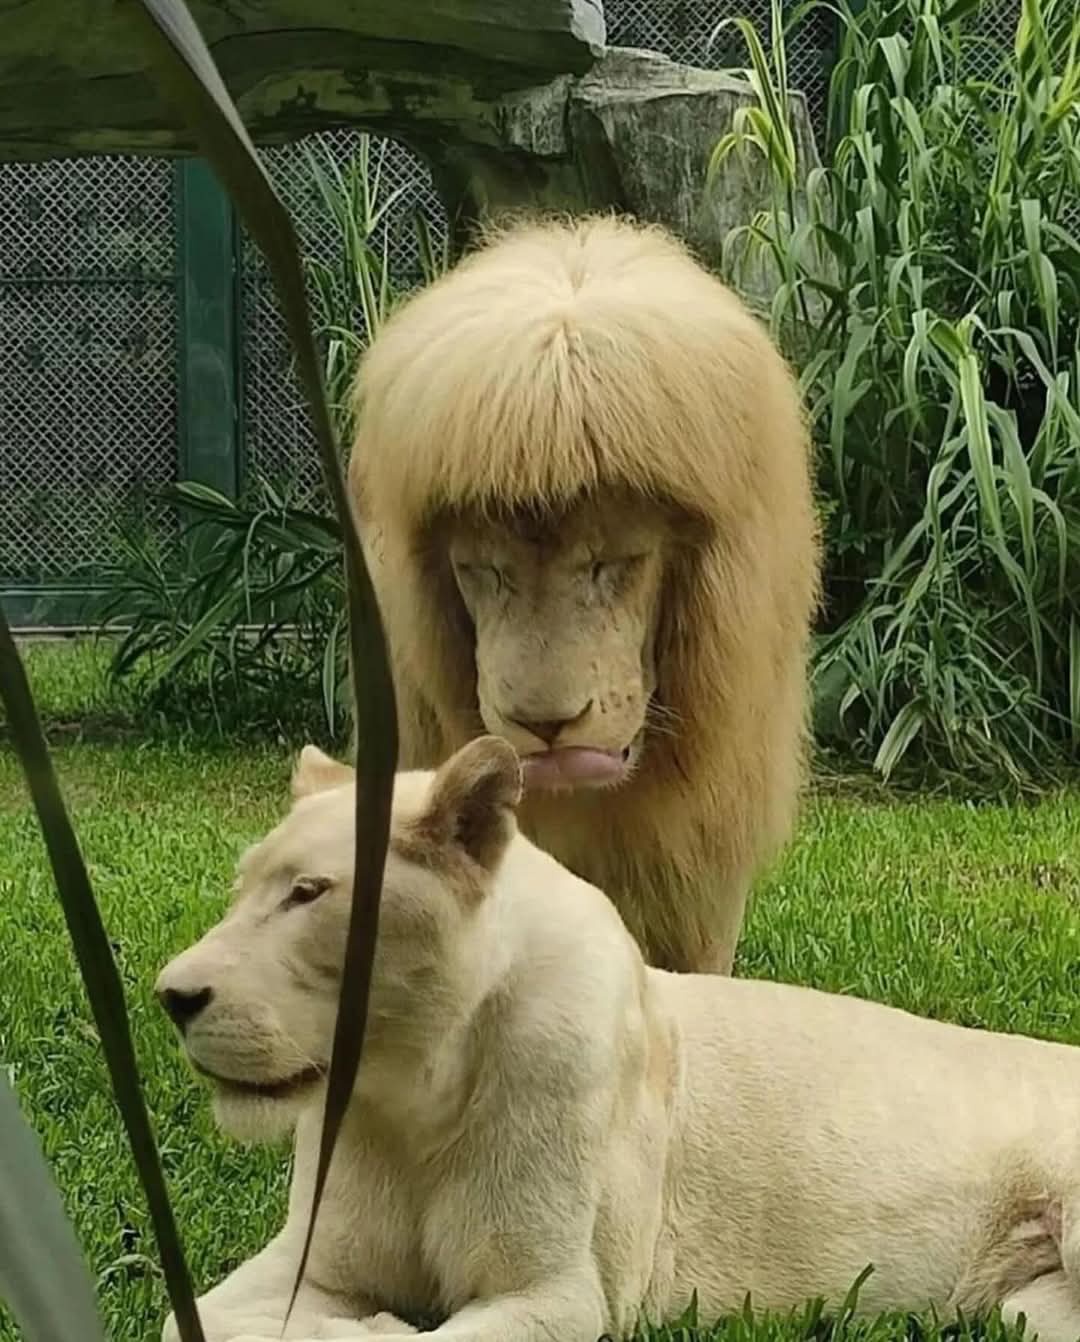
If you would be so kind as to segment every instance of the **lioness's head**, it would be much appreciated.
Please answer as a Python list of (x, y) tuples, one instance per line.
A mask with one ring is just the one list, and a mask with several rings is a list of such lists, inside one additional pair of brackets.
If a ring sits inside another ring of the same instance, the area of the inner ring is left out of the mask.
[[(240, 858), (232, 905), (219, 923), (161, 970), (156, 995), (179, 1029), (187, 1056), (212, 1087), (215, 1114), (222, 1127), (243, 1139), (274, 1139), (290, 1129), (302, 1110), (317, 1096), (329, 1065), (349, 913), (354, 852), (354, 772), (309, 746), (302, 752), (293, 777), (294, 806), (284, 822)], [(520, 763), (508, 743), (487, 737), (472, 741), (436, 773), (403, 773), (396, 779), (390, 845), (385, 872), (361, 1083), (391, 1059), (395, 1074), (407, 1074), (410, 1053), (419, 1057), (451, 1019), (481, 993), (488, 973), (484, 938), (472, 934), (492, 903), (485, 898), (515, 828), (514, 810), (520, 795)]]
[(486, 730), (510, 741), (525, 759), (528, 787), (611, 786), (630, 776), (642, 749), (650, 703), (656, 687), (655, 639), (666, 549), (674, 542), (671, 521), (659, 506), (620, 495), (583, 501), (560, 514), (519, 512), (499, 519), (463, 515), (448, 522), (445, 541), (456, 585), (474, 629), (478, 706)]

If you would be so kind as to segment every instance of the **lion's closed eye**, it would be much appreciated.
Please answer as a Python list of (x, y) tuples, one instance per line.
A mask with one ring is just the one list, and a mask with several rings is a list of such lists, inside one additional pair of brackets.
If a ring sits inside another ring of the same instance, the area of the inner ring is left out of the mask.
[(453, 567), (459, 583), (474, 586), (484, 584), (494, 592), (501, 592), (507, 584), (507, 578), (503, 569), (491, 563), (454, 561)]
[(592, 561), (589, 567), (590, 576), (594, 582), (599, 582), (605, 579), (617, 579), (629, 574), (647, 558), (647, 554), (641, 553), (618, 556), (599, 557)]

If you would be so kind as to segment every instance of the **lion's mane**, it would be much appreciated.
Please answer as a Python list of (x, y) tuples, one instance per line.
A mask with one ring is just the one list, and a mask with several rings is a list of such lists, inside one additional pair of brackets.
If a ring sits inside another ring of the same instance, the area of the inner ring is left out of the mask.
[(804, 757), (809, 632), (818, 592), (819, 550), (809, 474), (808, 435), (795, 380), (765, 330), (731, 291), (701, 268), (681, 245), (659, 228), (594, 217), (514, 226), (491, 234), (482, 247), (396, 312), (362, 359), (355, 386), (356, 438), (350, 464), (350, 484), (391, 643), (401, 718), (403, 766), (432, 767), (480, 730), (471, 628), (438, 541), (440, 519), (463, 509), (561, 508), (602, 491), (628, 491), (677, 507), (695, 540), (664, 575), (656, 648), (659, 714), (639, 773), (612, 792), (537, 799), (522, 814), (531, 836), (612, 896), (653, 960), (680, 967), (725, 967), (738, 934), (749, 879), (790, 832)]

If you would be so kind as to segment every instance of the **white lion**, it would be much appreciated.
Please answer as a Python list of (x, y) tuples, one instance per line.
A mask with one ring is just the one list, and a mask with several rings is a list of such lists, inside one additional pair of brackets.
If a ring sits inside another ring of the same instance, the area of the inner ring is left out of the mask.
[[(520, 764), (506, 742), (481, 737), (436, 772), (398, 776), (365, 1058), (334, 1160), (305, 1281), (287, 1335), (296, 1339), (414, 1334), (409, 1318), (444, 1317), (435, 1334), (465, 1342), (584, 1342), (682, 1312), (695, 1291), (705, 1317), (740, 1308), (748, 1292), (757, 1307), (784, 1311), (818, 1295), (835, 1305), (869, 1263), (858, 1308), (1024, 1312), (1045, 1342), (1073, 1342), (1080, 1334), (1080, 1049), (925, 1021), (877, 1004), (783, 985), (650, 970), (610, 902), (516, 832)], [(354, 859), (351, 771), (307, 747), (294, 774), (295, 806), (283, 823), (241, 859), (237, 898), (222, 921), (163, 970), (157, 987), (195, 1067), (210, 1079), (220, 1124), (245, 1138), (273, 1137), (296, 1125), (296, 1158), (289, 1212), (281, 1234), (199, 1302), (209, 1342), (278, 1338), (308, 1216)]]

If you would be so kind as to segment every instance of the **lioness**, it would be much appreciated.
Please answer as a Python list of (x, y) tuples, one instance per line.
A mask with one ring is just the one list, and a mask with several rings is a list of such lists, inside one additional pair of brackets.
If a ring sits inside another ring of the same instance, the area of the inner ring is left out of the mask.
[[(1022, 1310), (1046, 1342), (1080, 1337), (1080, 1049), (932, 1023), (877, 1004), (783, 985), (649, 970), (610, 902), (516, 832), (520, 766), (510, 745), (487, 736), (467, 745), (437, 772), (398, 776), (365, 1058), (334, 1161), (305, 1282), (287, 1336), (313, 1338), (413, 1334), (410, 1318), (444, 1316), (437, 1334), (469, 1342), (586, 1342), (682, 1311), (695, 1292), (706, 1317), (739, 1308), (748, 1292), (757, 1306), (784, 1311), (813, 1296), (837, 1303), (867, 1263), (875, 1267), (859, 1298), (860, 1309)], [(321, 1085), (331, 1046), (353, 855), (351, 772), (308, 746), (294, 773), (295, 806), (284, 822), (240, 860), (237, 898), (222, 921), (164, 969), (156, 987), (195, 1067), (210, 1079), (218, 1121), (243, 1138), (271, 1138), (296, 1125), (296, 1159), (288, 1218), (281, 1234), (199, 1303), (210, 1342), (279, 1338), (308, 1212), (321, 1117)]]

